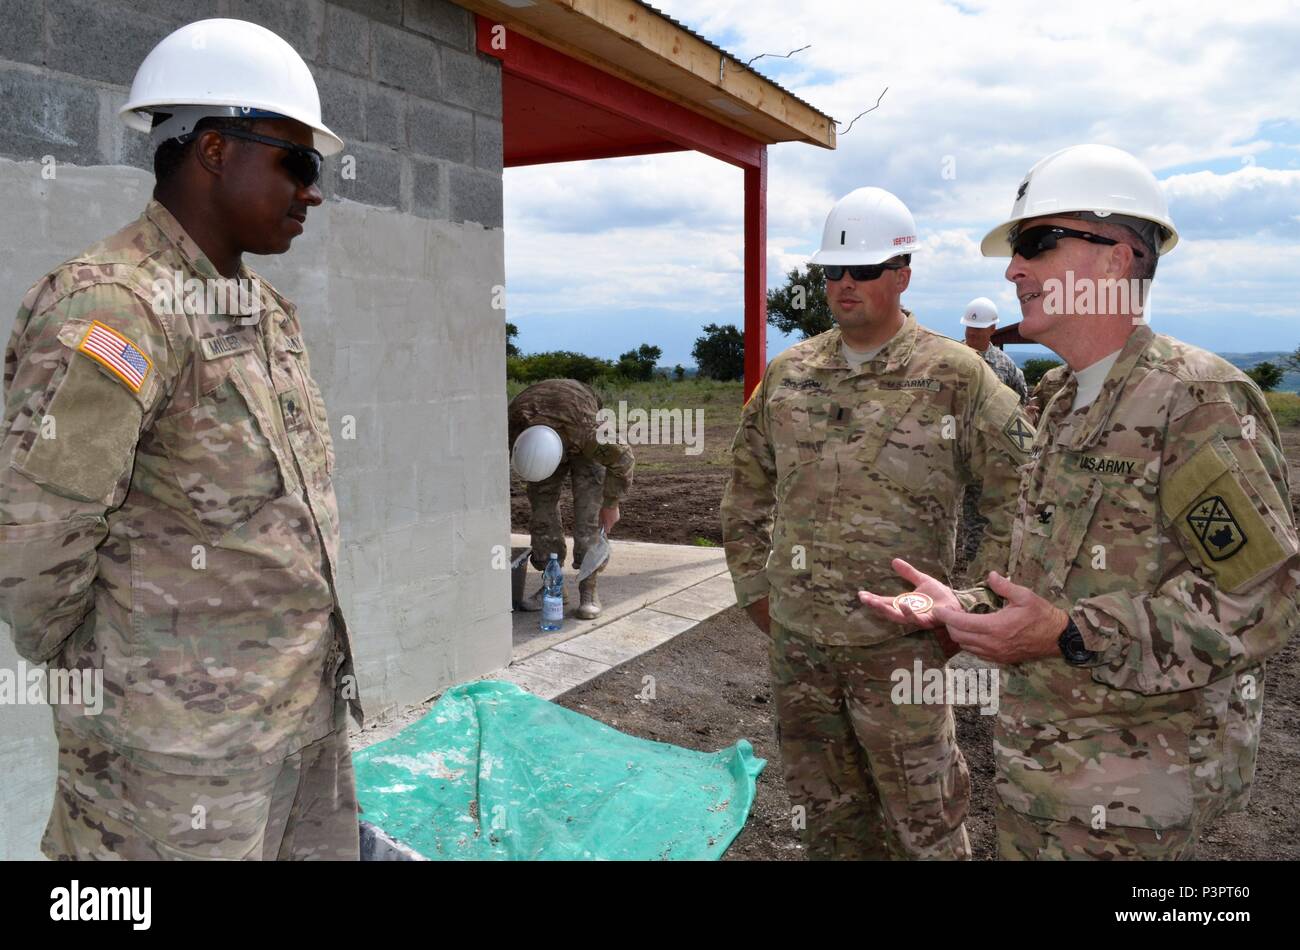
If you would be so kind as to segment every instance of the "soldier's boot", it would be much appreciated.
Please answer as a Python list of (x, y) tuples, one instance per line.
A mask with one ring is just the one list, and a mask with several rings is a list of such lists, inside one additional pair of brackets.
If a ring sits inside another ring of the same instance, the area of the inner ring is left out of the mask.
[(597, 594), (597, 575), (593, 575), (580, 582), (579, 586), (580, 598), (580, 604), (577, 611), (577, 618), (587, 620), (594, 619), (600, 615), (602, 609)]
[[(540, 612), (543, 608), (543, 600), (545, 589), (544, 583), (532, 594), (522, 599), (520, 603), (520, 610), (527, 612)], [(563, 599), (567, 604), (567, 593)]]

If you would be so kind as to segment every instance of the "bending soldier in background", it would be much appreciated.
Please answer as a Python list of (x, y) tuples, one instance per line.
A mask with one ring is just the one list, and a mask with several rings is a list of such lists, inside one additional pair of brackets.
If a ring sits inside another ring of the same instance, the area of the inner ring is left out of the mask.
[[(598, 436), (598, 412), (602, 407), (599, 397), (587, 385), (572, 379), (543, 380), (524, 389), (509, 403), (508, 430), (512, 453), (518, 458), (519, 439), (526, 434), (526, 440), (552, 441), (542, 429), (550, 429), (558, 439), (553, 454), (546, 452), (547, 462), (538, 457), (539, 467), (520, 474), (525, 478), (530, 508), (531, 564), (543, 571), (552, 552), (564, 563), (566, 547), (559, 507), (560, 495), (566, 477), (571, 482), (574, 505), (574, 568), (579, 567), (586, 551), (597, 543), (601, 529), (608, 534), (620, 518), (619, 506), (632, 483), (635, 460), (631, 448), (614, 440), (602, 441)], [(582, 619), (595, 619), (601, 610), (597, 589), (598, 570), (579, 583), (580, 604), (576, 615)], [(541, 611), (542, 586), (520, 605), (526, 611)]]

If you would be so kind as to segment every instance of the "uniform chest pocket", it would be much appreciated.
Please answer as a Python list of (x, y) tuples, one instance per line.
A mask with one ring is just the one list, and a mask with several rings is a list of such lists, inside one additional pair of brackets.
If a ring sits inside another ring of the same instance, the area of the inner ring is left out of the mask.
[[(864, 466), (873, 466), (879, 458), (883, 463), (887, 455), (895, 463), (902, 461), (902, 456), (909, 454), (903, 446), (891, 446), (884, 452), (886, 445), (897, 432), (898, 428), (911, 408), (916, 397), (912, 392), (880, 390), (860, 393), (852, 407), (852, 430), (847, 436), (846, 447), (856, 461)], [(902, 474), (902, 481), (908, 481), (906, 475), (897, 471), (899, 464), (891, 464), (889, 474)]]
[(814, 462), (821, 457), (827, 437), (827, 427), (830, 407), (829, 400), (822, 396), (806, 397), (799, 392), (773, 400), (770, 408), (773, 430), (771, 441), (774, 448), (779, 480), (803, 464)]
[[(951, 416), (920, 392), (889, 392), (871, 417), (868, 437), (858, 455), (859, 459), (890, 480), (901, 491), (924, 503), (934, 517), (941, 517), (955, 503), (958, 481), (956, 469), (956, 428)], [(878, 441), (878, 446), (871, 446), (870, 440)]]
[(276, 385), (279, 408), (294, 454), (307, 477), (319, 481), (333, 472), (334, 453), (322, 394), (312, 378), (304, 359), (298, 352), (288, 351), (280, 355), (282, 377)]
[(1023, 501), (1016, 531), (1013, 535), (1013, 580), (1049, 598), (1063, 596), (1069, 574), (1087, 534), (1104, 488), (1099, 479), (1090, 478), (1075, 491), (1066, 486), (1058, 493), (1042, 492), (1033, 500)]
[(271, 383), (251, 352), (211, 360), (204, 368), (201, 396), (193, 407), (161, 417), (154, 426), (179, 486), (189, 500), (194, 513), (212, 543), (246, 523), (269, 502), (298, 488), (274, 422)]

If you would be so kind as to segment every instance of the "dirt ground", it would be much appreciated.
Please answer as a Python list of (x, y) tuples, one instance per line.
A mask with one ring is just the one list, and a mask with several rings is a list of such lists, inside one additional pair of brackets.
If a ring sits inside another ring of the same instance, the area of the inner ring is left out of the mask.
[[(724, 857), (729, 860), (802, 860), (803, 852), (793, 827), (774, 733), (774, 712), (768, 676), (765, 639), (740, 608), (730, 608), (662, 646), (560, 697), (556, 702), (635, 736), (711, 752), (746, 738), (768, 764), (757, 780), (757, 796), (748, 822)], [(1296, 785), (1300, 775), (1300, 678), (1297, 674), (1297, 639), (1293, 638), (1268, 668), (1263, 731), (1251, 804), (1245, 812), (1223, 817), (1200, 838), (1197, 857), (1206, 860), (1292, 860), (1300, 858), (1300, 810), (1296, 806)], [(993, 721), (972, 707), (957, 708), (958, 740), (971, 771), (973, 794), (967, 824), (975, 860), (996, 859), (992, 743)], [(646, 675), (655, 676), (656, 698), (645, 704), (637, 698)]]
[[(791, 820), (775, 737), (765, 638), (737, 607), (703, 622), (685, 634), (561, 697), (557, 702), (634, 735), (706, 751), (721, 749), (744, 737), (768, 764), (757, 783), (757, 797), (748, 822), (725, 856), (732, 860), (800, 860), (804, 856)], [(1300, 859), (1300, 673), (1296, 637), (1268, 665), (1264, 722), (1251, 804), (1245, 812), (1223, 817), (1200, 838), (1197, 857), (1214, 860)], [(679, 447), (655, 446), (638, 450), (639, 472), (633, 494), (624, 505), (616, 537), (666, 543), (720, 542), (717, 509), (727, 477), (727, 449), (735, 426), (734, 406), (730, 418), (722, 412), (706, 418), (706, 453), (684, 461)], [(975, 859), (994, 859), (992, 721), (970, 706), (957, 709), (959, 742), (972, 774), (973, 796), (967, 824)], [(1300, 509), (1300, 426), (1282, 431), (1290, 465), (1293, 507)], [(526, 531), (527, 503), (517, 483), (511, 505), (516, 530)], [(645, 674), (655, 676), (656, 699), (645, 704), (637, 698)], [(978, 539), (962, 537), (959, 558), (971, 551)]]

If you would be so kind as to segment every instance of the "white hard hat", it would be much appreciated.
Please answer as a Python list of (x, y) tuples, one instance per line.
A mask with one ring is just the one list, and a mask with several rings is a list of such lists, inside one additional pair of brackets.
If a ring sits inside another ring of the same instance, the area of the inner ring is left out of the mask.
[(541, 481), (551, 476), (560, 464), (564, 454), (563, 442), (559, 434), (551, 427), (544, 425), (535, 425), (527, 428), (518, 436), (512, 450), (512, 467), (519, 476), (529, 482)]
[(984, 297), (978, 297), (971, 301), (966, 307), (961, 320), (963, 326), (982, 329), (995, 326), (998, 319), (998, 313), (996, 305), (991, 299)]
[(322, 123), (319, 96), (312, 74), (300, 55), (277, 34), (257, 24), (235, 19), (207, 19), (184, 25), (160, 41), (141, 63), (120, 116), (130, 127), (151, 132), (153, 112), (166, 113), (172, 117), (159, 125), (154, 135), (155, 143), (190, 132), (199, 119), (211, 116), (258, 118), (287, 117), (314, 129), (314, 146), (323, 156), (340, 152), (344, 142)]
[(820, 248), (810, 260), (816, 264), (847, 265), (880, 264), (898, 255), (914, 253), (918, 248), (917, 233), (913, 216), (900, 199), (885, 190), (874, 187), (863, 187), (853, 191), (839, 200), (828, 215)]
[(1115, 223), (1126, 224), (1125, 218), (1132, 219), (1140, 227), (1144, 221), (1156, 225), (1153, 244), (1159, 254), (1164, 255), (1176, 245), (1178, 236), (1169, 214), (1165, 196), (1153, 173), (1128, 152), (1110, 146), (1090, 144), (1069, 147), (1051, 154), (1034, 165), (1020, 184), (1009, 219), (989, 232), (982, 241), (981, 252), (988, 257), (1011, 257), (1010, 233), (1021, 221), (1034, 217), (1068, 215), (1078, 212), (1090, 213), (1102, 219), (1115, 215)]

